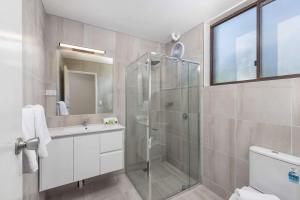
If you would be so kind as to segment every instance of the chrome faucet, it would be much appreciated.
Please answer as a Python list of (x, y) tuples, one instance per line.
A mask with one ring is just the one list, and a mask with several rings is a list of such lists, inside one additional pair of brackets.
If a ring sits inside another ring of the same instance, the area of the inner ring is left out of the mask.
[(85, 120), (82, 122), (82, 126), (87, 127), (88, 125), (88, 120)]

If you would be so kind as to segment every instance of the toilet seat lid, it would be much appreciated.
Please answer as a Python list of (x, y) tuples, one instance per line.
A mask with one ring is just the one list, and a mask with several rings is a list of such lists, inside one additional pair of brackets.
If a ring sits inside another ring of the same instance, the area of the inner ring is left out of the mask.
[(250, 186), (245, 186), (241, 188), (241, 189), (253, 192), (260, 193), (262, 193)]
[[(250, 191), (252, 192), (259, 193), (261, 193), (257, 190), (256, 190), (253, 188), (249, 186), (245, 186), (240, 189)], [(238, 200), (239, 198), (236, 193), (233, 193), (230, 198), (229, 200)]]

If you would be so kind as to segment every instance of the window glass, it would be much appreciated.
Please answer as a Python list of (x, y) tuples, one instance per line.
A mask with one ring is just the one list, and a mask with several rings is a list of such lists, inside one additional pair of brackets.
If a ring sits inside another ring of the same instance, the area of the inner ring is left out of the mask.
[(261, 36), (262, 34), (261, 43), (261, 76), (264, 77), (277, 76), (281, 75), (298, 74), (300, 73), (300, 0), (276, 0), (263, 6), (261, 10)]
[(212, 29), (213, 33), (213, 73), (213, 83), (220, 83), (245, 80), (256, 79), (256, 54), (257, 44), (256, 40), (257, 36), (256, 29), (257, 29), (256, 20), (256, 8), (253, 8), (235, 17), (216, 26)]

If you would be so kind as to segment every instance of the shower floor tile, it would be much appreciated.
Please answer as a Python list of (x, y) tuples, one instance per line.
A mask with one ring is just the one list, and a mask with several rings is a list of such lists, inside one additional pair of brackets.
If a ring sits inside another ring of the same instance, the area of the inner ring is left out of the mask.
[[(175, 194), (182, 191), (183, 185), (189, 185), (189, 177), (184, 173), (169, 163), (165, 161), (161, 162), (162, 161), (156, 161), (151, 163), (151, 168), (150, 172), (151, 176), (152, 198), (154, 200), (162, 200)], [(148, 197), (148, 193), (149, 189), (147, 172), (146, 172), (141, 169), (138, 169), (133, 171), (127, 172), (133, 182), (135, 186), (144, 198)]]
[[(200, 185), (201, 186), (196, 186), (183, 192), (180, 191), (182, 190), (182, 186), (186, 185), (190, 182), (188, 181), (195, 182), (193, 179), (189, 180), (189, 176), (184, 173), (175, 167), (171, 164), (165, 161), (161, 162), (157, 161), (151, 164), (152, 200), (163, 200), (177, 193), (181, 192), (170, 199), (175, 200), (223, 200), (213, 193), (204, 186)], [(145, 199), (148, 195), (148, 190), (149, 190), (147, 173), (139, 169), (140, 170), (130, 171), (129, 174), (137, 189)]]

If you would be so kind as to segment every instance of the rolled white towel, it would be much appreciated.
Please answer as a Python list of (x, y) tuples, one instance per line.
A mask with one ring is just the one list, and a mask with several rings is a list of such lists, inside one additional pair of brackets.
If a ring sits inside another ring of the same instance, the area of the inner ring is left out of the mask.
[(62, 116), (70, 115), (69, 114), (69, 113), (66, 103), (63, 101), (59, 101), (58, 103), (57, 101), (58, 105), (59, 115)]
[(238, 200), (280, 200), (277, 196), (269, 194), (256, 193), (256, 192), (251, 191), (243, 189), (236, 189), (235, 192), (238, 198)]

